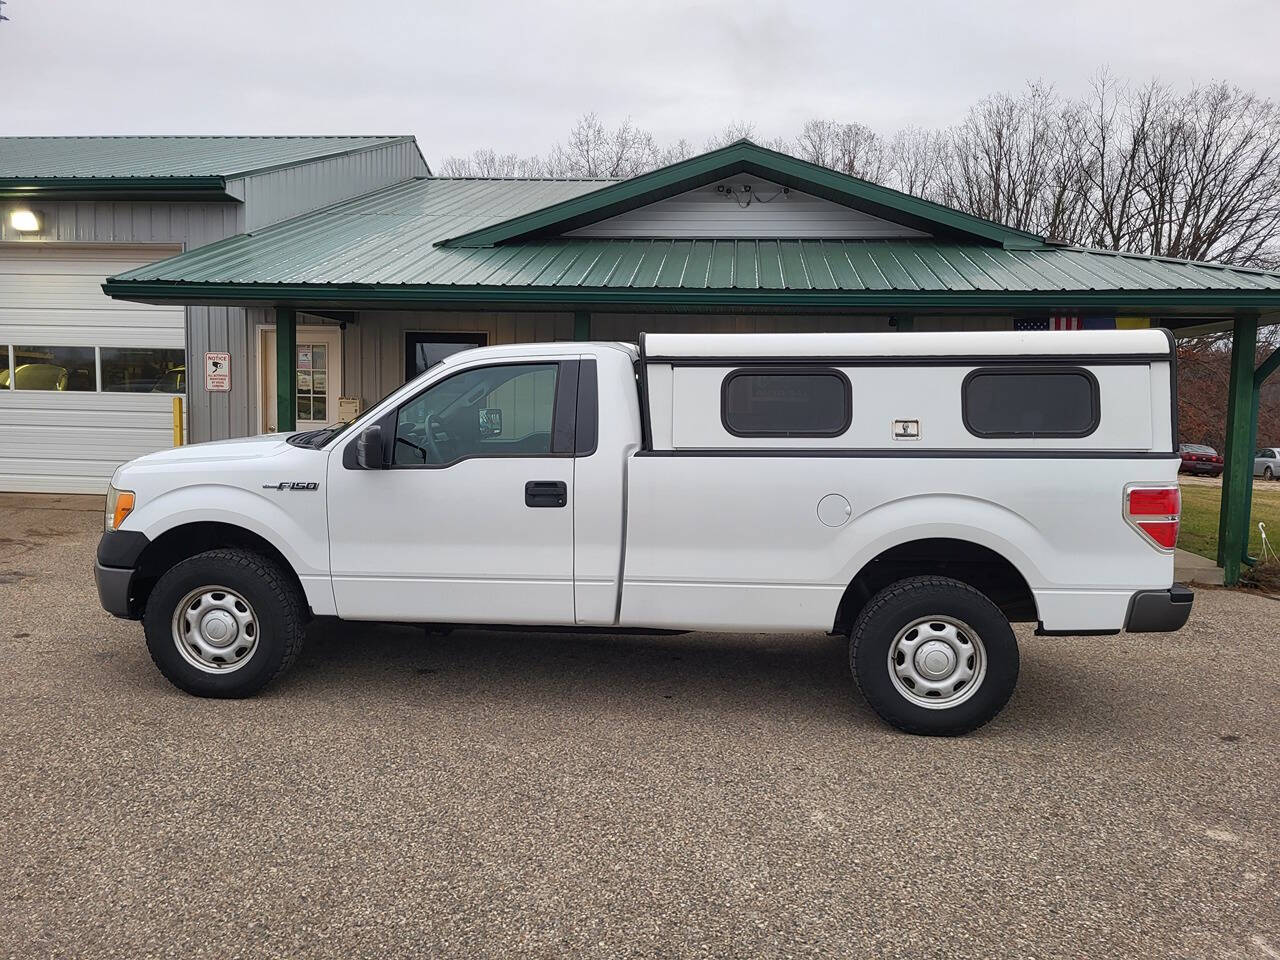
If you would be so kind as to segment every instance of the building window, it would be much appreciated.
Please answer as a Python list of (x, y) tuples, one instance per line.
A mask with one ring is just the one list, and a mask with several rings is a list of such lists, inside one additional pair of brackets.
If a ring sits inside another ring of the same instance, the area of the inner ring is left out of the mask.
[(406, 382), (414, 379), (449, 355), (468, 349), (487, 345), (487, 334), (483, 332), (443, 332), (439, 333), (419, 332), (405, 333), (405, 378)]
[(97, 385), (95, 348), (91, 347), (43, 346), (16, 346), (12, 347), (13, 359), (12, 369), (6, 371), (3, 386), (9, 387), (11, 379), (13, 388), (21, 390), (76, 391), (96, 391)]
[(727, 432), (740, 437), (832, 437), (844, 433), (850, 425), (852, 416), (852, 389), (847, 377), (835, 369), (740, 369), (727, 374), (722, 385), (722, 422)]
[(985, 438), (1077, 438), (1087, 436), (1096, 430), (1100, 421), (1098, 380), (1084, 368), (1021, 368), (976, 369), (966, 376), (962, 388), (962, 417), (970, 434)]
[(121, 348), (105, 347), (100, 349), (101, 357), (102, 390), (109, 392), (143, 392), (182, 393), (185, 389), (185, 352), (180, 348)]

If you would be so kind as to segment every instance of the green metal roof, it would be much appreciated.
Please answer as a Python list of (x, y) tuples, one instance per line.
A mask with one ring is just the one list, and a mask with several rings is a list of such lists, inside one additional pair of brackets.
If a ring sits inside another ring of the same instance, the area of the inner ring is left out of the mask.
[(276, 167), (362, 150), (412, 137), (370, 136), (114, 136), (106, 137), (0, 137), (0, 180), (97, 179), (142, 179), (206, 177), (231, 178)]
[(269, 301), (273, 300), (610, 303), (853, 306), (1115, 306), (1280, 307), (1280, 273), (1044, 244), (1032, 249), (1008, 249), (992, 244), (924, 241), (716, 240), (535, 240), (482, 248), (440, 246), (437, 241), (600, 190), (600, 181), (436, 178), (406, 182), (249, 235), (240, 235), (116, 276), (103, 286), (110, 295), (132, 299)]

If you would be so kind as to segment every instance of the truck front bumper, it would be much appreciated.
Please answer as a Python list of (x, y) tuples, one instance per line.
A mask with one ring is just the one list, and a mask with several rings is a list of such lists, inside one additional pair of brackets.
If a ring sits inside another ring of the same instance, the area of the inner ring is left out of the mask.
[(1172, 587), (1164, 590), (1149, 590), (1136, 592), (1131, 599), (1124, 628), (1128, 632), (1169, 632), (1181, 629), (1189, 619), (1194, 597), (1193, 592), (1184, 585), (1175, 583)]
[(133, 568), (122, 568), (106, 567), (95, 561), (94, 570), (99, 600), (104, 610), (116, 617), (126, 619), (138, 619), (130, 613), (129, 597), (132, 580), (135, 572)]
[(99, 543), (94, 568), (95, 579), (100, 602), (104, 610), (116, 617), (126, 619), (139, 619), (140, 613), (131, 601), (131, 590), (136, 570), (136, 562), (149, 542), (146, 536), (135, 531), (109, 531), (104, 533)]

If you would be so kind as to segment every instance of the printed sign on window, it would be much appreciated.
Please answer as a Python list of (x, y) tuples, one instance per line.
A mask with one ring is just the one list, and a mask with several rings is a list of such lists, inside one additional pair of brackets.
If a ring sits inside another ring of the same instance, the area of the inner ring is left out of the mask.
[(228, 392), (231, 388), (231, 357), (229, 353), (223, 352), (206, 352), (205, 357), (205, 378), (206, 390), (210, 392)]

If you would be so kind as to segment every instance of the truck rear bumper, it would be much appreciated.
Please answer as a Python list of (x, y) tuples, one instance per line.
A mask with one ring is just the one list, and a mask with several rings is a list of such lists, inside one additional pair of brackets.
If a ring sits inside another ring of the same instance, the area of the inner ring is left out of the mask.
[(1148, 590), (1135, 593), (1130, 602), (1125, 624), (1125, 631), (1134, 633), (1151, 632), (1169, 632), (1181, 629), (1189, 619), (1194, 597), (1193, 592), (1182, 584), (1175, 584), (1170, 588), (1163, 590)]

